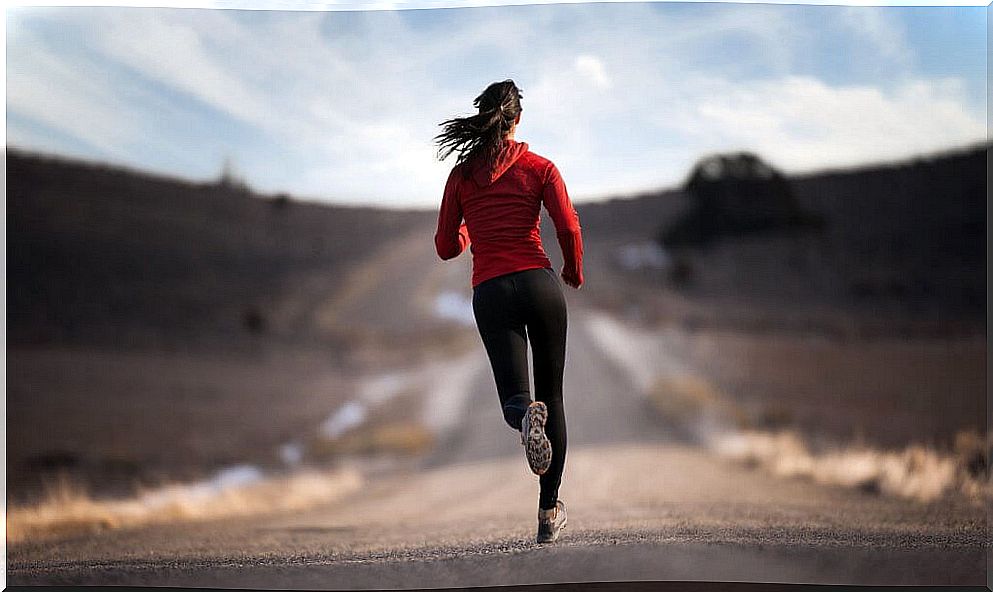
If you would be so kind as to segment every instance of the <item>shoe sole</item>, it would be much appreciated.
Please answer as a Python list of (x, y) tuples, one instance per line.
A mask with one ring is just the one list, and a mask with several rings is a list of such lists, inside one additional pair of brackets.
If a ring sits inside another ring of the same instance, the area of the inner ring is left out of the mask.
[(562, 523), (550, 539), (536, 539), (537, 544), (546, 544), (556, 542), (559, 538), (561, 534), (562, 530), (564, 530), (568, 523), (568, 515), (567, 513)]
[(525, 432), (523, 436), (527, 461), (532, 472), (539, 476), (547, 472), (551, 462), (552, 451), (550, 442), (544, 430), (548, 415), (547, 406), (542, 402), (534, 402), (528, 408), (525, 415)]

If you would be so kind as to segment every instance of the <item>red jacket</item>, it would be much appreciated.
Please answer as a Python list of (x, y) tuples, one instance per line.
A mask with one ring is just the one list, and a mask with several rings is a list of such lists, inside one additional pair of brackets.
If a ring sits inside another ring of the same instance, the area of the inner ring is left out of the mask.
[[(559, 171), (551, 161), (528, 150), (528, 143), (505, 139), (497, 158), (491, 163), (468, 161), (455, 166), (448, 177), (439, 213), (435, 242), (438, 255), (443, 261), (456, 257), (468, 246), (473, 256), (472, 287), (491, 278), (516, 271), (551, 266), (540, 239), (540, 208), (543, 203), (554, 224), (564, 260), (563, 274), (578, 284), (583, 283), (582, 266), (583, 250), (579, 217), (572, 204)], [(464, 179), (463, 172), (467, 167), (470, 174)]]

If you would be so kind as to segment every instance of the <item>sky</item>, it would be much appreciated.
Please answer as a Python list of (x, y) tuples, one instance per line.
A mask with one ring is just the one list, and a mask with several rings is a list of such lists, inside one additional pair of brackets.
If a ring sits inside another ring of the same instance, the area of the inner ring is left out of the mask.
[(194, 180), (217, 179), (226, 159), (255, 190), (329, 202), (402, 207), (436, 207), (455, 156), (439, 162), (434, 138), (443, 119), (473, 114), (472, 100), (491, 82), (512, 78), (522, 90), (522, 118), (515, 137), (557, 164), (575, 203), (679, 185), (702, 155), (748, 149), (789, 174), (900, 159), (969, 145), (986, 139), (986, 7), (887, 7), (663, 2), (556, 4), (411, 10), (341, 11), (220, 10), (120, 7), (16, 7), (7, 9), (6, 145), (119, 165)]

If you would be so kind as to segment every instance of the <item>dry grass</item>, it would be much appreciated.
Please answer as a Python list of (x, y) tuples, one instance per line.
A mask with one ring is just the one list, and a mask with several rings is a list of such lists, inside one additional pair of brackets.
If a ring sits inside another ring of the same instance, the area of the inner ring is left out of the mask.
[(365, 425), (352, 429), (336, 438), (314, 437), (307, 445), (307, 457), (319, 460), (326, 460), (347, 455), (362, 455), (377, 454), (412, 456), (424, 453), (432, 447), (435, 442), (434, 434), (422, 424), (410, 421), (396, 420), (377, 425)]
[(956, 453), (943, 452), (934, 448), (916, 444), (897, 451), (883, 451), (861, 446), (844, 446), (822, 452), (814, 452), (795, 431), (785, 430), (776, 432), (745, 431), (715, 437), (710, 444), (721, 455), (762, 467), (780, 476), (809, 478), (819, 483), (845, 486), (929, 502), (951, 493), (961, 493), (974, 500), (990, 499), (993, 495), (988, 468), (990, 439), (986, 439), (986, 446), (981, 461), (977, 460), (975, 445), (982, 440), (978, 434), (962, 433), (962, 448)]
[(336, 500), (357, 490), (363, 481), (355, 469), (333, 471), (307, 471), (283, 476), (263, 478), (241, 485), (216, 488), (205, 487), (201, 484), (176, 484), (142, 492), (133, 498), (101, 500), (93, 498), (85, 489), (63, 477), (51, 484), (44, 499), (39, 503), (28, 506), (10, 508), (7, 518), (7, 539), (9, 543), (38, 540), (153, 524), (206, 520), (239, 515), (258, 514), (286, 510), (296, 510)]
[(955, 491), (975, 500), (993, 498), (989, 467), (993, 437), (984, 437), (973, 430), (961, 430), (956, 437), (954, 450), (940, 450), (935, 447), (912, 444), (896, 450), (883, 450), (862, 444), (839, 445), (826, 450), (814, 450), (795, 428), (780, 427), (776, 429), (758, 429), (765, 427), (790, 425), (789, 410), (770, 408), (753, 417), (710, 381), (690, 373), (658, 376), (648, 391), (649, 398), (656, 410), (670, 421), (678, 422), (693, 429), (706, 444), (721, 455), (764, 468), (779, 476), (807, 478), (823, 484), (843, 486), (930, 502)]
[(743, 409), (736, 405), (711, 382), (702, 377), (690, 374), (671, 374), (657, 377), (647, 391), (648, 397), (655, 409), (668, 420), (691, 426), (705, 424), (713, 428), (746, 427), (750, 422)]

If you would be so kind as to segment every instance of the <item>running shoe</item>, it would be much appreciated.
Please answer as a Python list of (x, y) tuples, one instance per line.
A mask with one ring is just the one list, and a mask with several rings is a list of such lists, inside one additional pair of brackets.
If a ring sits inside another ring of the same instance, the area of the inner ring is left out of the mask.
[(551, 462), (552, 450), (550, 441), (545, 433), (545, 426), (548, 416), (547, 406), (544, 402), (533, 401), (526, 410), (521, 424), (521, 440), (525, 448), (525, 453), (530, 469), (537, 475), (543, 475), (548, 469)]
[(539, 509), (538, 514), (538, 530), (536, 540), (537, 543), (550, 543), (556, 541), (559, 537), (562, 530), (567, 524), (567, 516), (564, 504), (561, 500), (557, 500), (555, 508), (545, 510)]

